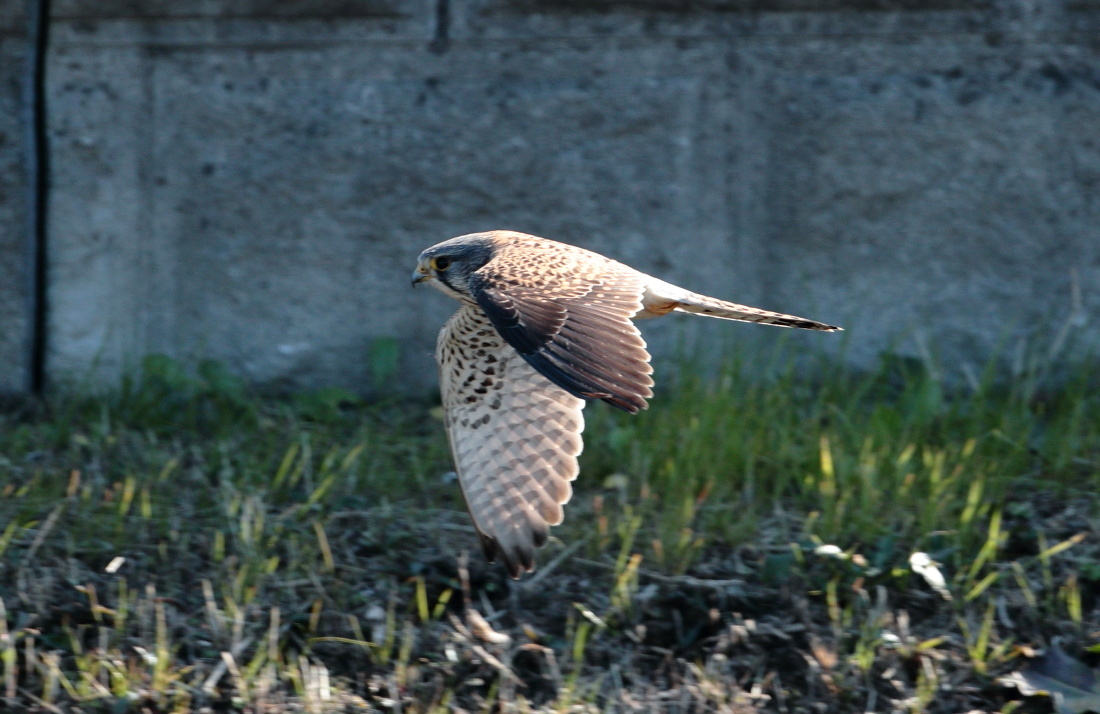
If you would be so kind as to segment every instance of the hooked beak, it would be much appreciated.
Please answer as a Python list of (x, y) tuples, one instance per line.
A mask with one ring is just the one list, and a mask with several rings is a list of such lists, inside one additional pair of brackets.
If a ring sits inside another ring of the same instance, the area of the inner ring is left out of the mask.
[(413, 272), (411, 281), (413, 286), (417, 285), (417, 284), (426, 280), (430, 280), (432, 276), (426, 267), (421, 263)]

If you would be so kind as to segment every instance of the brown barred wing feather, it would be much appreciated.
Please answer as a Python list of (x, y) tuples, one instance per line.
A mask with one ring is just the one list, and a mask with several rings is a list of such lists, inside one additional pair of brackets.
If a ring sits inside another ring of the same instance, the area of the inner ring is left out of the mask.
[(578, 470), (577, 457), (581, 453), (584, 401), (545, 380), (509, 346), (476, 306), (466, 304), (452, 317), (440, 334), (437, 348), (447, 431), (463, 493), (488, 559), (501, 559), (513, 578), (534, 567), (535, 549), (545, 543), (550, 526), (559, 524), (563, 517), (562, 505), (569, 500)]
[(533, 367), (550, 381), (574, 395), (587, 399), (601, 399), (632, 414), (646, 407), (653, 383), (646, 344), (631, 318), (642, 309), (643, 284), (635, 271), (606, 271), (590, 278), (558, 286), (519, 286), (492, 274), (477, 277), (472, 283), (472, 295), (502, 337)]

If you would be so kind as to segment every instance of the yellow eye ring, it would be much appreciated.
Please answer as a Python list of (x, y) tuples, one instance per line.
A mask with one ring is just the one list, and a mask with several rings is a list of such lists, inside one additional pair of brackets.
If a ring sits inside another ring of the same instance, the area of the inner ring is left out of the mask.
[(439, 272), (446, 271), (450, 266), (451, 262), (449, 258), (445, 256), (439, 256), (431, 259), (430, 264), (431, 268)]

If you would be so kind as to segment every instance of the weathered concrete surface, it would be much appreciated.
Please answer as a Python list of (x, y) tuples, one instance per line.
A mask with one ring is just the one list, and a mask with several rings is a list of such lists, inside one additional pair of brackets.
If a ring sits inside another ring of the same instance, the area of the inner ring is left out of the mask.
[(28, 290), (26, 241), (28, 214), (23, 125), (24, 85), (26, 78), (26, 52), (28, 47), (23, 3), (15, 2), (0, 6), (0, 394), (21, 391), (27, 388)]
[[(1045, 339), (1070, 317), (1087, 348), (1098, 349), (1095, 322), (1100, 305), (1100, 63), (1093, 43), (1100, 25), (1100, 3), (849, 1), (579, 3), (560, 1), (251, 3), (183, 2), (58, 2), (49, 75), (53, 150), (50, 374), (57, 380), (93, 374), (108, 381), (147, 352), (220, 359), (256, 382), (362, 387), (372, 382), (371, 344), (397, 337), (403, 349), (402, 387), (432, 384), (431, 343), (453, 304), (437, 294), (408, 289), (407, 276), (420, 249), (454, 234), (499, 227), (514, 228), (591, 247), (695, 290), (846, 325), (848, 357), (868, 365), (883, 348), (916, 354), (924, 343), (954, 365), (982, 366), (999, 343)], [(644, 326), (659, 355), (684, 335), (772, 341), (781, 331), (683, 318)], [(842, 344), (831, 335), (787, 335), (808, 349)]]
[[(1044, 47), (1007, 56), (997, 50), (937, 48), (935, 67), (915, 72), (922, 50), (895, 51), (871, 73), (864, 69), (874, 58), (860, 51), (831, 52), (818, 58), (814, 74), (786, 74), (783, 53), (763, 52), (753, 60), (778, 70), (769, 81), (770, 110), (758, 117), (773, 129), (766, 143), (774, 167), (768, 196), (772, 242), (764, 272), (771, 284), (766, 293), (828, 305), (843, 297), (852, 309), (849, 321), (854, 334), (913, 334), (950, 361), (962, 360), (977, 368), (999, 340), (1040, 342), (1068, 320), (1094, 348), (1100, 298), (1100, 65), (1091, 49)], [(834, 279), (828, 283), (813, 281), (799, 287), (807, 265)], [(853, 345), (857, 358), (869, 358), (871, 344)], [(1074, 305), (1074, 283), (1082, 289), (1083, 303)]]

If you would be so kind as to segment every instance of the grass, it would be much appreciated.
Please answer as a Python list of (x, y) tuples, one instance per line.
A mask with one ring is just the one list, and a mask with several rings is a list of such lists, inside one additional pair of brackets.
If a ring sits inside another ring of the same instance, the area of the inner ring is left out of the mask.
[(589, 409), (581, 481), (538, 571), (517, 584), (483, 562), (450, 469), (439, 413), (433, 402), (365, 401), (338, 389), (279, 398), (258, 396), (214, 362), (192, 372), (165, 358), (149, 357), (141, 373), (107, 395), (58, 394), (44, 404), (11, 404), (0, 417), (0, 700), (9, 710), (106, 712), (239, 711), (625, 711), (960, 711), (1040, 706), (997, 679), (1023, 665), (1024, 653), (1059, 640), (1064, 651), (1086, 660), (1100, 630), (1096, 549), (1100, 446), (1100, 372), (1084, 367), (1056, 375), (1030, 368), (1005, 385), (989, 374), (950, 386), (924, 364), (890, 357), (874, 373), (856, 373), (832, 363), (776, 369), (765, 377), (745, 355), (708, 377), (666, 379), (650, 410), (632, 418), (596, 404)]

